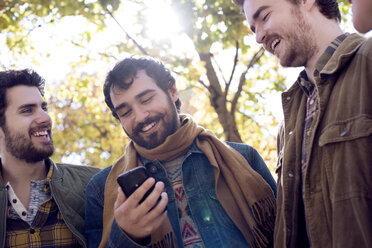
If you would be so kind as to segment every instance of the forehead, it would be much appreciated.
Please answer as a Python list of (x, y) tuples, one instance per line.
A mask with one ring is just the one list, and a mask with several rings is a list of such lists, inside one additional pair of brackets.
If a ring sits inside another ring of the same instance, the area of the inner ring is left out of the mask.
[(113, 103), (115, 106), (115, 101), (126, 99), (134, 98), (135, 97), (139, 94), (147, 90), (161, 91), (160, 87), (157, 85), (154, 79), (148, 76), (145, 70), (139, 70), (136, 75), (133, 79), (133, 83), (130, 85), (128, 89), (121, 89), (120, 87), (116, 86), (111, 87), (110, 94)]
[(245, 0), (243, 5), (243, 9), (246, 17), (248, 21), (251, 25), (252, 21), (253, 23), (255, 18), (254, 17), (256, 13), (258, 13), (259, 10), (266, 7), (270, 7), (274, 6), (279, 3), (277, 2), (282, 2), (285, 0)]
[(7, 108), (17, 108), (22, 105), (27, 104), (35, 104), (39, 103), (44, 102), (44, 100), (42, 96), (37, 87), (31, 86), (19, 85), (8, 89), (6, 91)]

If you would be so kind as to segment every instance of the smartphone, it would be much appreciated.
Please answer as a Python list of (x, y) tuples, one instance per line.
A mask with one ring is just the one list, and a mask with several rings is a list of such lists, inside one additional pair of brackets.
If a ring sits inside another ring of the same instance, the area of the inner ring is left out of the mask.
[[(127, 198), (139, 187), (142, 185), (142, 184), (149, 176), (145, 167), (143, 166), (139, 166), (132, 169), (121, 174), (117, 177), (117, 181), (124, 193)], [(152, 191), (154, 189), (155, 183), (146, 193), (139, 203), (140, 204), (145, 200)], [(161, 196), (160, 196), (157, 202), (157, 203), (161, 200)]]

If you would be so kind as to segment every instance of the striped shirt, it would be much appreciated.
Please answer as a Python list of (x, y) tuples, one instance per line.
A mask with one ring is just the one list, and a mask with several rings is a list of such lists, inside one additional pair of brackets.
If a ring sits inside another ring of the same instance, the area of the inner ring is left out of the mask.
[(35, 247), (45, 248), (52, 247), (80, 247), (76, 239), (66, 225), (60, 212), (52, 196), (49, 183), (54, 168), (50, 165), (46, 180), (35, 180), (31, 182), (31, 190), (30, 203), (27, 209), (27, 211), (13, 191), (10, 184), (7, 184), (8, 194), (8, 202), (6, 230), (6, 240), (5, 247), (14, 247), (18, 248)]

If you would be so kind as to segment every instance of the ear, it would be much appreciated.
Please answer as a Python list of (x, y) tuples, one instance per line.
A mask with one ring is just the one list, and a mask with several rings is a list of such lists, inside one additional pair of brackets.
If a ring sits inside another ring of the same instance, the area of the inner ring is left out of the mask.
[(306, 10), (308, 10), (308, 11), (313, 9), (314, 7), (318, 8), (317, 5), (316, 0), (303, 0), (303, 4)]
[(176, 103), (175, 102), (179, 99), (179, 94), (177, 89), (175, 85), (175, 83), (172, 84), (174, 85), (170, 86), (172, 87), (168, 89), (168, 92), (172, 100), (172, 102)]

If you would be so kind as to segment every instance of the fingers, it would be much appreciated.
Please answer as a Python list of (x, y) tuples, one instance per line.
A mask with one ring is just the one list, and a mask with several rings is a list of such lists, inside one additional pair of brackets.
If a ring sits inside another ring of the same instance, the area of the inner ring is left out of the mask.
[[(162, 192), (164, 189), (164, 182), (157, 182), (155, 185), (155, 181), (153, 178), (149, 178), (131, 195), (127, 199), (119, 186), (116, 202), (114, 206), (114, 215), (117, 223), (127, 234), (133, 238), (142, 238), (150, 235), (152, 231), (158, 228), (167, 216), (167, 212), (164, 211), (168, 203), (168, 197), (166, 192)], [(153, 190), (140, 205), (140, 201), (149, 190)], [(161, 199), (158, 203), (158, 201), (161, 195)]]
[(119, 187), (118, 186), (118, 191), (117, 198), (114, 205), (114, 209), (118, 208), (126, 199), (126, 197), (121, 188)]
[[(152, 191), (147, 197), (142, 204), (140, 204), (139, 208), (143, 210), (143, 212), (150, 212), (150, 211), (157, 215), (160, 215), (164, 210), (168, 202), (167, 192), (163, 192), (164, 190), (164, 183), (162, 182), (157, 182), (152, 190)], [(156, 209), (158, 211), (153, 212), (153, 211), (151, 211)], [(160, 207), (157, 205), (161, 203)], [(162, 195), (163, 197), (160, 196)]]

